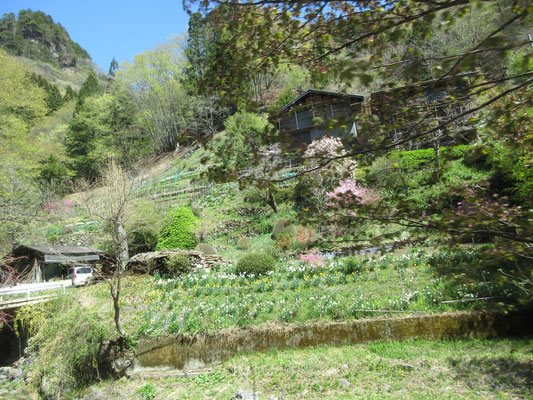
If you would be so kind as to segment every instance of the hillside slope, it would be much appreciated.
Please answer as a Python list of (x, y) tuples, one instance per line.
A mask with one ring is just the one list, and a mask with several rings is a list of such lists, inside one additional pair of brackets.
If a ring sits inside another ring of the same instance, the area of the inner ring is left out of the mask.
[(72, 40), (69, 34), (61, 24), (54, 22), (52, 17), (40, 11), (21, 10), (16, 17), (13, 13), (4, 15), (0, 20), (0, 47), (4, 48), (11, 56), (16, 57), (18, 61), (24, 64), (34, 73), (44, 77), (48, 81), (63, 90), (68, 86), (78, 90), (90, 71), (94, 70), (90, 55), (77, 43)]

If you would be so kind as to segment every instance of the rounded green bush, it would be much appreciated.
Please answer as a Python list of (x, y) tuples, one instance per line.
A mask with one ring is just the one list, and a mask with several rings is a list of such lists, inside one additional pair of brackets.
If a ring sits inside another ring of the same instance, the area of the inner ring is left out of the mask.
[(250, 253), (243, 256), (238, 262), (236, 268), (236, 273), (238, 274), (250, 276), (251, 275), (257, 276), (262, 275), (274, 270), (274, 267), (276, 262), (273, 257), (267, 254), (261, 253)]
[(274, 226), (272, 234), (272, 239), (276, 240), (284, 236), (290, 235), (294, 234), (296, 230), (295, 227), (289, 219), (285, 218), (280, 218), (276, 223)]
[(250, 249), (251, 246), (251, 242), (249, 238), (245, 237), (240, 237), (237, 242), (236, 246), (238, 250), (246, 250)]
[(169, 222), (164, 226), (161, 232), (156, 248), (156, 251), (168, 249), (182, 249), (191, 250), (195, 248), (196, 243), (196, 239), (193, 231), (198, 221), (190, 209), (186, 207), (179, 207), (172, 215)]
[(216, 251), (215, 247), (209, 244), (202, 243), (197, 245), (195, 250), (200, 252), (206, 255), (217, 255), (217, 251)]
[(165, 265), (168, 271), (169, 276), (174, 277), (178, 277), (189, 274), (194, 268), (194, 266), (189, 257), (183, 254), (179, 254), (170, 257), (165, 260)]

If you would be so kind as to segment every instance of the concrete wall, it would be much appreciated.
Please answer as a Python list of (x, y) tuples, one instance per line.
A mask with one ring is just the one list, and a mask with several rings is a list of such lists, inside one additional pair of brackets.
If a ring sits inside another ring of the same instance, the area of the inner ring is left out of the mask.
[(378, 340), (403, 340), (415, 338), (432, 339), (452, 339), (485, 338), (533, 333), (528, 325), (533, 313), (497, 314), (469, 312), (457, 312), (433, 315), (421, 315), (392, 318), (367, 319), (348, 322), (316, 323), (299, 326), (285, 325), (222, 331), (212, 335), (200, 334), (192, 338), (180, 336), (144, 339), (137, 345), (137, 355), (134, 365), (134, 370), (157, 368), (174, 368), (186, 370), (202, 368), (214, 363), (223, 361), (236, 354), (244, 352), (263, 352), (268, 350), (325, 345), (344, 345), (361, 343)]

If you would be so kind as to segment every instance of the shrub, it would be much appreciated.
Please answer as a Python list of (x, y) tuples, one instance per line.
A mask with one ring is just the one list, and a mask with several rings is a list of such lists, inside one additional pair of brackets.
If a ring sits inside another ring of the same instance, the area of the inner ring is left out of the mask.
[(195, 250), (200, 252), (206, 255), (217, 255), (217, 252), (214, 246), (207, 244), (202, 243), (197, 245)]
[(98, 378), (98, 371), (99, 353), (102, 343), (110, 338), (113, 334), (109, 328), (108, 321), (96, 312), (84, 307), (71, 295), (64, 295), (48, 302), (23, 307), (18, 310), (16, 318), (16, 323), (19, 329), (27, 329), (31, 337), (28, 343), (28, 351), (35, 357), (35, 361), (29, 365), (29, 376), (31, 384), (36, 387), (44, 398), (62, 398), (65, 393), (74, 388), (81, 387), (94, 381)]
[(457, 145), (459, 146), (447, 147), (443, 147), (440, 149), (440, 153), (443, 158), (450, 160), (457, 160), (461, 158), (464, 158), (467, 153), (469, 152), (472, 147), (471, 145)]
[(236, 245), (237, 249), (242, 250), (246, 250), (250, 249), (251, 245), (251, 242), (249, 238), (245, 237), (240, 237), (238, 240)]
[(278, 247), (270, 245), (264, 249), (265, 254), (267, 254), (275, 260), (280, 260), (282, 255)]
[(294, 186), (288, 186), (290, 187), (282, 188), (278, 189), (275, 194), (276, 200), (279, 204), (294, 200), (295, 190)]
[(45, 232), (45, 236), (48, 242), (52, 244), (58, 243), (61, 239), (65, 233), (63, 227), (59, 225), (55, 225), (57, 226), (51, 226), (47, 228)]
[(291, 235), (295, 233), (295, 227), (289, 219), (285, 218), (280, 218), (276, 223), (274, 226), (272, 234), (272, 239), (277, 240), (281, 238), (281, 237)]
[(149, 229), (140, 229), (129, 233), (128, 236), (128, 243), (130, 256), (141, 253), (150, 252), (155, 250), (158, 242), (158, 237), (157, 233)]
[(236, 268), (236, 274), (251, 275), (257, 276), (258, 275), (262, 275), (274, 270), (275, 263), (275, 259), (271, 255), (262, 253), (250, 253), (243, 256), (238, 262)]
[(315, 238), (315, 231), (311, 228), (306, 228), (301, 226), (294, 230), (296, 231), (292, 234), (282, 235), (275, 243), (276, 247), (281, 250), (289, 250), (300, 251), (309, 247), (312, 243)]
[(178, 277), (186, 275), (191, 272), (195, 268), (189, 257), (183, 254), (179, 254), (170, 257), (165, 260), (165, 265), (168, 271), (170, 277)]
[(179, 207), (172, 215), (169, 222), (162, 229), (156, 248), (156, 250), (173, 249), (182, 249), (191, 250), (195, 248), (195, 236), (193, 232), (198, 220), (197, 219), (189, 208), (185, 207)]
[(489, 153), (489, 149), (485, 145), (477, 144), (470, 147), (469, 149), (465, 154), (464, 159), (464, 163), (469, 166), (476, 166), (481, 167), (486, 166), (488, 158)]
[(402, 169), (400, 168), (399, 159), (390, 157), (378, 157), (367, 170), (365, 178), (367, 185), (385, 189), (392, 192), (397, 193), (405, 190), (408, 185), (408, 180), (406, 175)]
[(139, 389), (138, 389), (137, 393), (139, 393), (142, 399), (143, 400), (151, 400), (155, 398), (157, 394), (156, 388), (155, 388), (153, 384), (149, 382), (143, 386)]
[(348, 275), (354, 273), (358, 274), (360, 273), (365, 269), (363, 263), (361, 259), (357, 257), (350, 257), (345, 259), (344, 259), (342, 264), (341, 271), (346, 275)]
[(257, 226), (257, 232), (260, 234), (267, 234), (272, 232), (273, 230), (274, 225), (273, 224), (270, 220), (266, 219), (265, 220), (261, 220)]
[(401, 168), (407, 171), (417, 171), (425, 167), (430, 166), (434, 162), (435, 158), (435, 151), (431, 148), (423, 149), (410, 151), (394, 152), (391, 153), (392, 157), (396, 157), (399, 159)]

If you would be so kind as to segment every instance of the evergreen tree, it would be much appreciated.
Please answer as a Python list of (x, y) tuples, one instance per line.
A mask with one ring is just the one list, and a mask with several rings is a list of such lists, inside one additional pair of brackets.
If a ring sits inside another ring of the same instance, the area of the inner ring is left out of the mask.
[(64, 195), (68, 192), (67, 183), (68, 179), (72, 177), (73, 173), (65, 164), (58, 159), (58, 157), (52, 154), (47, 159), (40, 161), (39, 174), (36, 180), (39, 185), (47, 188), (60, 195)]
[(108, 73), (109, 77), (111, 78), (115, 77), (116, 73), (116, 72), (119, 68), (119, 65), (115, 58), (114, 56), (111, 62)]
[(94, 94), (96, 94), (102, 91), (102, 87), (101, 87), (95, 74), (91, 72), (86, 80), (82, 85), (78, 93), (77, 100), (74, 113), (77, 114), (84, 103), (86, 98)]
[(231, 55), (226, 49), (226, 44), (232, 40), (231, 36), (226, 32), (222, 31), (206, 18), (202, 17), (201, 13), (193, 13), (189, 21), (187, 44), (185, 51), (185, 55), (188, 62), (188, 66), (185, 72), (187, 84), (191, 93), (199, 93), (197, 92), (212, 94), (213, 91), (221, 89), (221, 83), (228, 71), (226, 67), (231, 60)]
[(43, 76), (32, 73), (31, 77), (32, 81), (36, 83), (40, 87), (45, 90), (46, 94), (45, 102), (48, 109), (47, 116), (58, 110), (64, 103), (64, 101), (57, 86), (54, 85), (48, 82)]
[(77, 96), (76, 92), (74, 91), (70, 85), (66, 88), (63, 98), (63, 102), (65, 103), (72, 100), (76, 98)]

